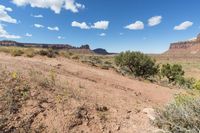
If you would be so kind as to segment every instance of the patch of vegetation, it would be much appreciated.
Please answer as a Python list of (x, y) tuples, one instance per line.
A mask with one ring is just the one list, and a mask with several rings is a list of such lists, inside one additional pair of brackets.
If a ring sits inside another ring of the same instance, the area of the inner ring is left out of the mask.
[(59, 54), (60, 56), (70, 59), (73, 54), (72, 52), (64, 51), (60, 51)]
[(166, 131), (173, 133), (199, 133), (200, 129), (200, 101), (199, 92), (191, 92), (193, 93), (180, 94), (175, 97), (175, 101), (162, 110), (158, 110), (156, 119), (154, 122), (155, 125), (160, 128)]
[(25, 51), (26, 56), (31, 58), (35, 56), (36, 54), (35, 50), (32, 48), (30, 48)]
[(200, 80), (196, 81), (193, 85), (193, 88), (197, 90), (200, 90)]
[(1, 105), (0, 108), (1, 112), (0, 119), (0, 131), (7, 132), (12, 132), (16, 131), (16, 127), (12, 126), (13, 127), (9, 126), (15, 117), (15, 116), (20, 110), (22, 106), (30, 97), (30, 91), (31, 87), (30, 86), (19, 73), (15, 72), (9, 72), (5, 70), (1, 70), (0, 73), (0, 101)]
[(172, 65), (168, 64), (164, 64), (161, 69), (161, 74), (162, 76), (167, 78), (169, 82), (169, 83), (178, 82), (178, 80), (183, 80), (180, 78), (183, 78), (184, 74), (184, 72), (181, 65), (176, 64)]
[(115, 57), (115, 61), (116, 65), (120, 67), (121, 69), (125, 70), (130, 74), (132, 74), (137, 77), (141, 77), (146, 79), (150, 77), (154, 76), (158, 73), (159, 69), (159, 66), (157, 65), (156, 64), (155, 60), (154, 60), (150, 57), (142, 53), (138, 52), (134, 52), (126, 51), (128, 52), (123, 52), (119, 54), (119, 55)]
[(14, 56), (22, 56), (24, 53), (25, 52), (20, 49), (12, 49), (11, 51), (11, 55)]
[(38, 54), (42, 56), (46, 56), (50, 58), (55, 58), (57, 54), (58, 55), (59, 54), (58, 51), (51, 49), (45, 50), (41, 49), (43, 50), (38, 51)]
[(79, 55), (74, 55), (73, 54), (72, 59), (77, 60), (81, 59), (80, 58)]

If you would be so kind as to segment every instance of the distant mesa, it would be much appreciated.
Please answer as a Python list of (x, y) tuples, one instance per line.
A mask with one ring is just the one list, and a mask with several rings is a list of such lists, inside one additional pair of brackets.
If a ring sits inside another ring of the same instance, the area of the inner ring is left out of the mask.
[(79, 48), (82, 49), (90, 49), (90, 47), (87, 43), (86, 45), (83, 45)]
[(35, 48), (33, 47), (38, 48), (46, 48), (59, 49), (63, 49), (72, 51), (80, 53), (89, 53), (93, 54), (94, 53), (102, 55), (107, 55), (111, 53), (109, 53), (104, 49), (100, 48), (93, 50), (91, 50), (89, 45), (88, 44), (84, 45), (82, 45), (79, 47), (75, 47), (69, 44), (52, 44), (36, 43), (23, 43), (10, 40), (3, 40), (1, 41), (0, 42), (0, 46), (13, 46), (22, 47)]
[(171, 44), (169, 50), (163, 54), (171, 54), (175, 55), (179, 54), (179, 55), (183, 54), (185, 55), (189, 54), (194, 55), (200, 54), (200, 33), (197, 37), (197, 38), (187, 41), (183, 41), (172, 43)]
[(109, 54), (106, 50), (101, 48), (98, 48), (93, 50), (96, 54), (104, 55), (108, 55)]

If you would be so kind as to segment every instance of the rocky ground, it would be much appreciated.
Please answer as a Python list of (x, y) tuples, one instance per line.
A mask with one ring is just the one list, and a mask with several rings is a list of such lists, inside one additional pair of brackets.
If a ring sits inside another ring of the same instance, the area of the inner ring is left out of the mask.
[(174, 94), (178, 93), (178, 91), (153, 84), (135, 80), (123, 76), (111, 70), (104, 70), (86, 65), (75, 61), (60, 57), (51, 59), (46, 57), (40, 57), (38, 56), (33, 58), (21, 57), (14, 57), (1, 53), (0, 58), (1, 71), (0, 90), (1, 99), (0, 100), (0, 132), (25, 132), (72, 133), (149, 133), (157, 131), (151, 124), (150, 119), (154, 119), (153, 114), (153, 109), (163, 106), (172, 100)]

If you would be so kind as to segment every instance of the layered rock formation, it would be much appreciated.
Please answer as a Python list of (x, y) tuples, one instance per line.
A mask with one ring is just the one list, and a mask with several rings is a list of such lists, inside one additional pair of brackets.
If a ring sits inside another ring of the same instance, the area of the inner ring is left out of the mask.
[(196, 39), (194, 39), (189, 41), (185, 41), (173, 43), (171, 43), (169, 50), (164, 54), (171, 54), (175, 55), (180, 54), (178, 55), (185, 54), (192, 54), (192, 55), (196, 54), (200, 55), (200, 34), (199, 34)]

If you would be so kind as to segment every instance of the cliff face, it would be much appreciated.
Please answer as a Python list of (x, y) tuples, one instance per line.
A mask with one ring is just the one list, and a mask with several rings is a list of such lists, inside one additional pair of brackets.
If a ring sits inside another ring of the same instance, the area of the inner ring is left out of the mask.
[(185, 41), (173, 43), (171, 43), (169, 50), (165, 53), (167, 54), (174, 54), (172, 55), (181, 54), (200, 54), (200, 34), (199, 34), (196, 39), (189, 41)]

